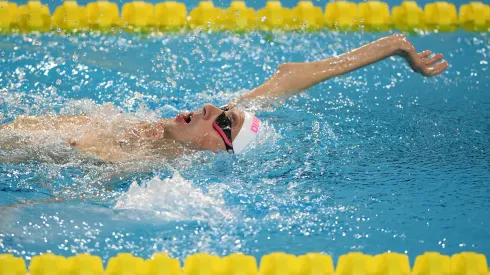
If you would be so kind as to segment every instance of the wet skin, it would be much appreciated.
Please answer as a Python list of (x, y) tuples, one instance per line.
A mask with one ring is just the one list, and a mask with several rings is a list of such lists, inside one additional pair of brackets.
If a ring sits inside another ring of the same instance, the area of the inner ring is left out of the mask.
[[(107, 120), (101, 117), (76, 116), (38, 117), (20, 117), (10, 124), (0, 126), (0, 146), (14, 148), (28, 145), (15, 142), (2, 145), (2, 133), (9, 137), (9, 131), (18, 131), (29, 134), (33, 142), (39, 142), (41, 135), (51, 131), (51, 138), (61, 138), (78, 151), (86, 155), (113, 162), (156, 157), (176, 157), (189, 150), (209, 150), (214, 152), (226, 149), (224, 141), (214, 128), (212, 124), (223, 111), (214, 105), (205, 104), (201, 110), (179, 114), (173, 119), (165, 119), (154, 122), (128, 120), (128, 116)], [(449, 66), (441, 54), (433, 54), (429, 49), (418, 53), (405, 36), (396, 33), (340, 55), (314, 62), (294, 63), (285, 63), (280, 65), (275, 73), (263, 84), (233, 101), (234, 103), (260, 98), (275, 99), (288, 97), (299, 93), (314, 85), (334, 77), (340, 76), (392, 56), (399, 56), (406, 60), (413, 71), (427, 77), (435, 76), (445, 71)], [(230, 104), (229, 109), (225, 113), (232, 123), (232, 140), (237, 136), (244, 119), (243, 111)]]

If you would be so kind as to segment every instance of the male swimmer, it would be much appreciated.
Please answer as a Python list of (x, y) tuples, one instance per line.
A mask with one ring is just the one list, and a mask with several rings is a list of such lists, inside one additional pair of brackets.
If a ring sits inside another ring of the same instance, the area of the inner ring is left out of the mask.
[[(225, 150), (231, 153), (241, 153), (253, 142), (261, 128), (261, 122), (254, 114), (238, 108), (235, 104), (244, 102), (251, 99), (269, 99), (289, 97), (325, 80), (339, 76), (395, 55), (403, 57), (414, 71), (425, 76), (435, 76), (448, 69), (448, 63), (440, 60), (444, 57), (440, 54), (432, 55), (431, 51), (427, 50), (417, 53), (414, 47), (405, 36), (398, 34), (385, 37), (342, 55), (315, 62), (303, 63), (282, 63), (271, 78), (258, 87), (220, 108), (206, 103), (201, 110), (177, 115), (174, 119), (164, 119), (156, 122), (132, 121), (115, 117), (109, 120), (88, 116), (56, 116), (18, 117), (13, 122), (0, 126), (0, 132), (15, 132), (28, 133), (33, 136), (49, 133), (53, 134), (84, 155), (110, 162), (117, 162), (156, 156), (167, 157), (175, 157), (189, 150), (205, 150), (216, 151)], [(30, 141), (15, 139), (11, 139), (7, 142), (0, 140), (0, 149), (6, 150), (29, 146)]]

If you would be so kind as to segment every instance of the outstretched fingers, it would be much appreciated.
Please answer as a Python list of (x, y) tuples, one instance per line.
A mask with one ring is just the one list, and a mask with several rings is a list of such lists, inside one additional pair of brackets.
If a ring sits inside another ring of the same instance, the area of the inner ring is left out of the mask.
[(432, 56), (432, 51), (428, 50), (425, 50), (425, 51), (418, 53), (420, 65), (419, 65), (422, 69), (417, 71), (426, 76), (434, 76), (439, 74), (445, 71), (448, 67), (449, 66), (447, 62), (443, 60), (443, 55), (441, 54), (436, 54)]
[(408, 52), (408, 55), (404, 56), (407, 61), (414, 72), (417, 72), (425, 76), (434, 76), (439, 74), (445, 71), (449, 67), (448, 63), (444, 60), (442, 54), (433, 54), (433, 52), (429, 50), (425, 50), (416, 54), (416, 51)]
[(443, 59), (443, 55), (441, 54), (437, 54), (433, 56), (424, 60), (425, 65), (430, 66)]
[(428, 70), (427, 75), (430, 76), (434, 76), (439, 74), (443, 72), (447, 69), (449, 65), (448, 65), (447, 61), (444, 61), (430, 67), (428, 67)]
[(432, 54), (432, 51), (428, 50), (424, 50), (426, 51), (423, 51), (419, 53), (418, 54), (421, 59), (424, 59)]

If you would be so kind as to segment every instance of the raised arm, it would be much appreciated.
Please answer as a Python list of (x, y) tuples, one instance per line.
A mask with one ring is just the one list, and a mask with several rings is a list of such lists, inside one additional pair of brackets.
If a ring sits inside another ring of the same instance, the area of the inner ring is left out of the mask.
[(320, 61), (305, 63), (289, 63), (281, 64), (273, 76), (265, 83), (239, 98), (237, 101), (260, 97), (287, 97), (298, 93), (316, 84), (331, 78), (342, 75), (355, 70), (374, 63), (394, 55), (400, 56), (406, 59), (413, 71), (417, 72), (425, 76), (434, 76), (442, 72), (447, 69), (448, 65), (446, 61), (438, 63), (443, 57), (440, 53), (430, 57), (433, 53), (428, 50), (417, 53), (414, 47), (404, 35), (396, 34), (378, 40), (339, 56), (325, 59)]

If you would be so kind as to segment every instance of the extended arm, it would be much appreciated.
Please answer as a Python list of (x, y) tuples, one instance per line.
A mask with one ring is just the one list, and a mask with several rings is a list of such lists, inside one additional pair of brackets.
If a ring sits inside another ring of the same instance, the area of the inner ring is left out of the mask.
[(382, 38), (378, 40), (339, 56), (319, 61), (306, 63), (289, 63), (281, 64), (273, 76), (263, 84), (250, 92), (244, 95), (236, 101), (260, 97), (281, 97), (294, 95), (316, 84), (331, 78), (342, 75), (394, 55), (398, 55), (406, 59), (412, 69), (416, 72), (420, 73), (425, 76), (433, 76), (439, 74), (447, 69), (448, 65), (446, 61), (438, 63), (443, 57), (440, 53), (431, 57), (432, 51), (424, 51), (418, 54), (414, 47), (405, 36), (397, 34)]

